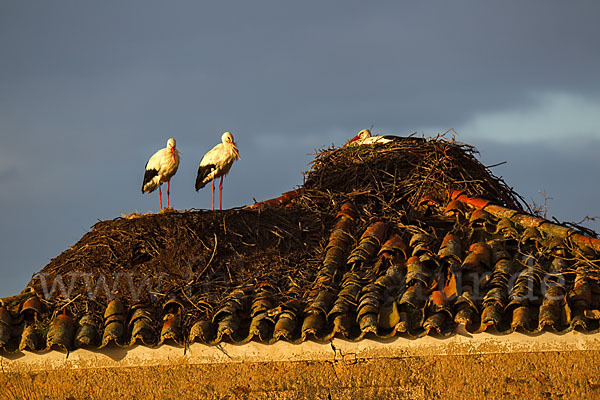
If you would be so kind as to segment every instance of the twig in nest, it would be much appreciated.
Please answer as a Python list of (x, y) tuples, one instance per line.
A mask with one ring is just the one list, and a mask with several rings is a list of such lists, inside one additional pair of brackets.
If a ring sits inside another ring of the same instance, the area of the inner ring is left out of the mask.
[(207, 270), (214, 258), (216, 254), (217, 247), (218, 241), (216, 233), (214, 233), (214, 244), (213, 251), (211, 257), (204, 268), (198, 275), (198, 277), (202, 276), (206, 270)]

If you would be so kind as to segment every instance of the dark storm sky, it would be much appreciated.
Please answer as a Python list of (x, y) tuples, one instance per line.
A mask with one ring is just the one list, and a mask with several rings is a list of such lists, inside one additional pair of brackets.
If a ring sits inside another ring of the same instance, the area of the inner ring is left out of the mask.
[[(374, 133), (406, 135), (416, 131), (430, 137), (454, 127), (458, 140), (478, 146), (483, 164), (508, 163), (493, 169), (530, 202), (543, 203), (542, 191), (549, 197), (549, 216), (571, 221), (600, 215), (600, 185), (597, 178), (600, 165), (600, 3), (593, 1), (437, 1), (419, 2), (311, 1), (295, 2), (273, 1), (57, 1), (0, 1), (0, 204), (2, 215), (0, 223), (0, 298), (22, 290), (32, 274), (79, 239), (97, 220), (118, 217), (121, 213), (157, 211), (158, 196), (139, 193), (146, 160), (174, 136), (183, 156), (179, 171), (172, 181), (172, 203), (177, 209), (210, 208), (210, 190), (195, 193), (193, 184), (198, 163), (204, 153), (219, 142), (222, 131), (234, 133), (242, 157), (225, 180), (224, 207), (240, 206), (275, 196), (302, 183), (302, 175), (316, 147), (342, 144), (359, 130), (373, 125)], [(600, 221), (586, 223), (598, 231)]]

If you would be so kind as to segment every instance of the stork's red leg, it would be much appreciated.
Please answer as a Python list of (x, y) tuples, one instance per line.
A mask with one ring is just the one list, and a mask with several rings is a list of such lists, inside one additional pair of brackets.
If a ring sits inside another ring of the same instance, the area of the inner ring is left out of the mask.
[(213, 176), (212, 183), (212, 210), (214, 210), (214, 203), (215, 191), (214, 182), (214, 178)]
[(158, 188), (159, 190), (160, 209), (161, 211), (163, 207), (162, 206), (162, 199), (161, 186), (160, 183)]
[(169, 196), (170, 192), (170, 181), (168, 181), (167, 184), (167, 208), (170, 208)]
[(222, 196), (223, 180), (223, 176), (221, 176), (220, 181), (219, 190), (220, 188), (220, 210), (222, 210)]

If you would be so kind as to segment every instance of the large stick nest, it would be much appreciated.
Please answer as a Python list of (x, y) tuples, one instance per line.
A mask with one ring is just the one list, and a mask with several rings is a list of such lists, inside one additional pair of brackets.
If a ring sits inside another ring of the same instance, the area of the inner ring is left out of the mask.
[(351, 197), (369, 207), (374, 214), (384, 213), (389, 210), (402, 210), (409, 212), (425, 194), (433, 196), (440, 200), (446, 199), (450, 190), (463, 190), (467, 195), (489, 199), (499, 205), (518, 210), (523, 210), (523, 199), (500, 178), (494, 176), (489, 169), (480, 163), (475, 157), (477, 150), (470, 145), (459, 143), (454, 140), (448, 141), (441, 137), (431, 138), (406, 137), (384, 144), (354, 146), (350, 145), (340, 148), (332, 148), (318, 152), (312, 164), (313, 168), (307, 172), (304, 187), (307, 196), (314, 200), (322, 207), (329, 203), (335, 205), (338, 201), (330, 201)]

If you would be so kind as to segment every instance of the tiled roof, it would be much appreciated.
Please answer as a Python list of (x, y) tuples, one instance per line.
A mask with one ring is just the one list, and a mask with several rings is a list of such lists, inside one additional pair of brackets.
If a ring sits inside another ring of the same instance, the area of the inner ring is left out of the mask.
[[(274, 282), (259, 281), (223, 288), (219, 302), (209, 308), (200, 297), (189, 297), (184, 290), (173, 290), (156, 302), (117, 299), (99, 303), (104, 312), (101, 316), (80, 308), (70, 311), (81, 298), (63, 299), (60, 308), (45, 299), (39, 288), (4, 300), (0, 312), (0, 348), (10, 352), (26, 350), (42, 351), (54, 348), (72, 350), (81, 347), (104, 347), (112, 343), (127, 347), (137, 343), (154, 346), (167, 342), (183, 345), (194, 342), (214, 344), (224, 341), (242, 344), (252, 340), (268, 343), (284, 340), (296, 343), (308, 340), (327, 341), (334, 337), (356, 340), (396, 336), (450, 335), (458, 329), (473, 332), (492, 331), (501, 333), (579, 330), (596, 333), (600, 328), (600, 240), (587, 236), (576, 230), (454, 190), (443, 199), (437, 194), (422, 196), (415, 206), (413, 220), (410, 226), (381, 217), (366, 216), (350, 200), (338, 205), (336, 218), (321, 218), (301, 210), (296, 202), (303, 192), (299, 189), (272, 200), (227, 214), (211, 213), (230, 218), (250, 219), (287, 210), (300, 221), (301, 215), (323, 226), (322, 246), (305, 245), (312, 256), (292, 259), (293, 268), (276, 272), (285, 275), (279, 282), (290, 281), (286, 296)], [(309, 271), (306, 286), (299, 283), (301, 271)], [(274, 232), (272, 238), (296, 239)], [(312, 227), (303, 240), (309, 240), (315, 233)]]

